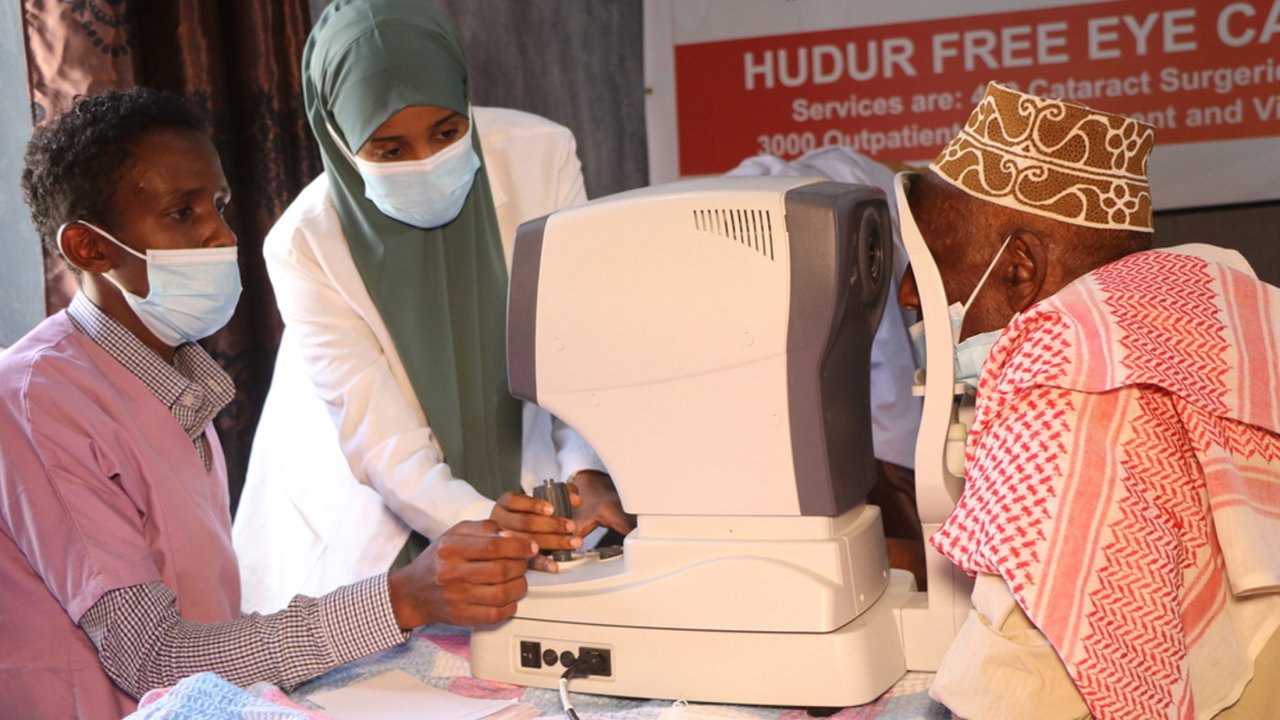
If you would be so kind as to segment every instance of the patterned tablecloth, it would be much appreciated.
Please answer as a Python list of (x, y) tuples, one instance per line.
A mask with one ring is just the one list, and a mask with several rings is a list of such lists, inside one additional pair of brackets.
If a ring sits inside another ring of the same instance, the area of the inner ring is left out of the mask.
[[(418, 630), (406, 644), (335, 669), (298, 687), (291, 696), (305, 705), (309, 695), (339, 688), (392, 669), (400, 669), (433, 685), (464, 696), (497, 699), (514, 699), (533, 705), (544, 716), (564, 716), (557, 691), (485, 681), (471, 677), (469, 635), (467, 629), (444, 626), (429, 626)], [(644, 700), (574, 693), (570, 697), (582, 720), (693, 720), (703, 718), (722, 720), (806, 720), (810, 717), (804, 709), (675, 703), (665, 700)], [(834, 720), (881, 718), (896, 720), (943, 720), (952, 717), (945, 708), (928, 697), (926, 690), (932, 675), (925, 673), (909, 673), (874, 703), (842, 710), (830, 717)]]

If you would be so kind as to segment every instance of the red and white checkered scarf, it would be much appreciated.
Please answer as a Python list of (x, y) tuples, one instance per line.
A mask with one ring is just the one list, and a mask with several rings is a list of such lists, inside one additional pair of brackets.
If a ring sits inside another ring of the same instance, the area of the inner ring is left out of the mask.
[(1252, 659), (1280, 622), (1280, 410), (1280, 290), (1237, 270), (1188, 255), (1155, 251), (1131, 255), (1085, 276), (1015, 319), (993, 348), (981, 377), (976, 414), (966, 445), (966, 489), (952, 516), (931, 541), (963, 570), (1002, 575), (1027, 614), (1053, 644), (1093, 714), (1099, 718), (1192, 718), (1230, 702), (1251, 673)]

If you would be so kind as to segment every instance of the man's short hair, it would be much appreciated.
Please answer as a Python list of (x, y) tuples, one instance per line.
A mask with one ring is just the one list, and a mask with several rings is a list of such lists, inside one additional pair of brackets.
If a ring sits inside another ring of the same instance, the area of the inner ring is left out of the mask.
[(186, 129), (202, 133), (206, 131), (205, 118), (181, 96), (144, 87), (124, 90), (109, 90), (90, 96), (78, 97), (70, 109), (35, 130), (26, 150), (21, 184), (34, 226), (51, 253), (62, 256), (57, 244), (57, 230), (63, 223), (84, 219), (111, 226), (116, 220), (113, 197), (121, 178), (128, 169), (138, 139), (158, 129)]

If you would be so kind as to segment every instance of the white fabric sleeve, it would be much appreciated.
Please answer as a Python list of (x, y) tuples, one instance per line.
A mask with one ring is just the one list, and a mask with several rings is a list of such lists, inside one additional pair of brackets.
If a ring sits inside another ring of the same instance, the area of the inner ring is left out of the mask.
[(377, 313), (349, 254), (327, 267), (313, 248), (314, 243), (343, 243), (342, 252), (346, 253), (340, 222), (331, 207), (296, 227), (275, 227), (271, 233), (286, 232), (288, 237), (269, 237), (263, 252), (280, 311), (316, 393), (325, 403), (338, 431), (340, 445), (355, 478), (376, 490), (390, 509), (415, 530), (434, 539), (458, 521), (488, 518), (494, 504), (469, 484), (453, 476), (415, 397), (406, 397), (393, 373), (388, 356), (360, 308)]
[(587, 470), (594, 470), (608, 474), (608, 470), (590, 445), (571, 427), (553, 416), (553, 439), (556, 447), (557, 459), (560, 469), (560, 480), (567, 483), (575, 473)]

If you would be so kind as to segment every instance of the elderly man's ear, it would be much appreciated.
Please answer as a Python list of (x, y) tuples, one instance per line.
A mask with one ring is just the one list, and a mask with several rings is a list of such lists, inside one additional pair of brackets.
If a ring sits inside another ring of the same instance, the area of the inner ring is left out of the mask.
[(1012, 235), (1007, 253), (1010, 266), (1007, 272), (1009, 301), (1011, 309), (1016, 313), (1021, 313), (1036, 302), (1046, 296), (1046, 281), (1048, 270), (1048, 244), (1042, 236), (1030, 230), (1018, 230)]

